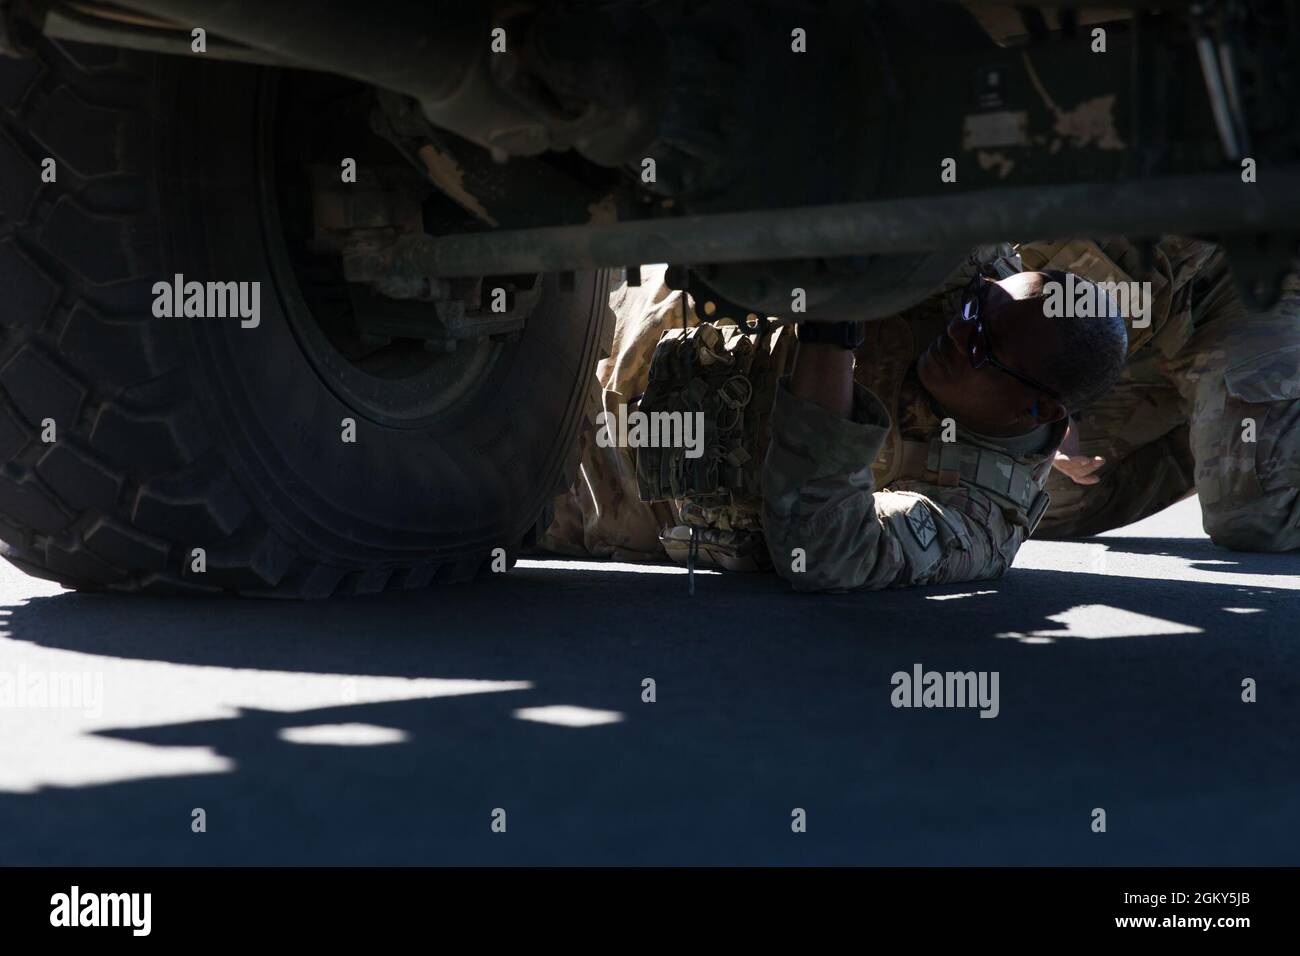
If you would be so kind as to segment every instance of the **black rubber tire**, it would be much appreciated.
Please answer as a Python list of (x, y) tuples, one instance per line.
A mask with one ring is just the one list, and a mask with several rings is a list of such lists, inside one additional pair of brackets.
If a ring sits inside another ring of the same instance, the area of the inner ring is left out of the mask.
[[(571, 292), (544, 276), (545, 294), (519, 340), (498, 356), (485, 387), (429, 422), (397, 428), (351, 408), (317, 373), (296, 340), (260, 223), (255, 100), (267, 73), (256, 68), (41, 41), (33, 59), (0, 59), (0, 529), (5, 557), (26, 571), (74, 587), (154, 592), (198, 591), (314, 598), (472, 578), (501, 547), (510, 559), (544, 530), (552, 497), (571, 481), (583, 402), (609, 316), (606, 273), (579, 274)], [(176, 273), (199, 279), (262, 281), (261, 325), (243, 330), (238, 320), (154, 318), (152, 286)], [(41, 161), (56, 160), (57, 182), (42, 183)], [(345, 416), (356, 420), (356, 443), (340, 440)], [(206, 571), (192, 571), (194, 548), (205, 549)], [(54, 420), (56, 441), (42, 441), (42, 421)]]

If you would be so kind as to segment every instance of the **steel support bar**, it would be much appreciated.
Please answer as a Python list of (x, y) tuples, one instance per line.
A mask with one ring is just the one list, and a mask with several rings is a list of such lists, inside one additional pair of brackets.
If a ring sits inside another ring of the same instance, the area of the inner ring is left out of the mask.
[[(544, 76), (513, 82), (502, 76), (526, 69), (521, 58), (532, 30), (522, 27), (494, 66), (490, 61), (494, 15), (523, 14), (529, 6), (481, 0), (392, 0), (370, 4), (350, 0), (118, 0), (123, 7), (191, 27), (204, 27), (212, 36), (256, 50), (261, 58), (345, 76), (415, 98), (432, 123), (504, 155), (536, 155), (550, 149), (574, 149), (598, 164), (613, 166), (641, 157), (657, 126), (658, 98), (649, 89), (625, 102), (603, 103), (601, 91), (588, 91), (584, 114), (575, 118), (540, 93), (524, 96), (515, 86), (546, 85)], [(566, 83), (575, 83), (585, 60), (590, 71), (607, 71), (606, 87), (640, 91), (661, 68), (656, 56), (663, 44), (646, 19), (629, 38), (627, 22), (611, 19), (608, 40), (593, 27), (590, 37), (568, 35), (604, 6), (580, 17), (575, 15), (549, 30), (561, 36), (548, 66)], [(548, 47), (530, 53), (545, 60)], [(591, 49), (571, 47), (591, 40)]]
[(381, 10), (350, 0), (215, 0), (121, 0), (121, 6), (191, 27), (204, 27), (209, 34), (249, 46), (282, 62), (348, 76), (433, 103), (453, 95), (463, 85), (487, 46), (490, 17), (486, 4), (469, 0), (405, 0), (384, 4)]
[[(82, 43), (98, 44), (142, 51), (184, 56), (192, 55), (192, 38), (189, 28), (166, 29), (129, 24), (87, 14), (71, 7), (48, 9), (40, 31), (51, 38)], [(289, 61), (276, 55), (212, 37), (207, 40), (205, 56), (215, 59), (275, 66), (294, 65)]]
[(1094, 235), (1157, 236), (1168, 233), (1214, 234), (1295, 231), (1300, 220), (1300, 168), (1260, 169), (1258, 182), (1244, 184), (1238, 174), (1170, 178), (1116, 183), (998, 189), (953, 195), (591, 225), (406, 238), (381, 252), (366, 267), (399, 275), (439, 277), (547, 272), (624, 267), (631, 263), (699, 264), (920, 252), (967, 248), (984, 242), (1042, 240)]

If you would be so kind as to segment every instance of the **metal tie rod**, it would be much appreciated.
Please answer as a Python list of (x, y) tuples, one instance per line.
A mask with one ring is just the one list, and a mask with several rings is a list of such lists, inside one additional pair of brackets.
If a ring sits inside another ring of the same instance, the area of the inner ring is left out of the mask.
[(634, 221), (604, 225), (565, 226), (451, 235), (406, 237), (379, 254), (375, 264), (401, 276), (448, 277), (567, 271), (625, 267), (630, 263), (698, 264), (935, 251), (966, 248), (986, 242), (1046, 240), (1092, 235), (1122, 235), (1154, 238), (1167, 233), (1204, 234), (1296, 231), (1300, 218), (1300, 167), (1259, 169), (1259, 182), (1246, 183), (1235, 173), (1152, 179), (1126, 182), (986, 190), (949, 196), (900, 199)]

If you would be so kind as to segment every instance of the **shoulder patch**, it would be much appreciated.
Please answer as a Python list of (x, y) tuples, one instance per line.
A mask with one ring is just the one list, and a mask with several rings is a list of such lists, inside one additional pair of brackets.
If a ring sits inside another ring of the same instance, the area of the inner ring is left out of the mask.
[(938, 534), (933, 516), (928, 506), (919, 502), (905, 512), (905, 519), (908, 528), (922, 550), (927, 549)]

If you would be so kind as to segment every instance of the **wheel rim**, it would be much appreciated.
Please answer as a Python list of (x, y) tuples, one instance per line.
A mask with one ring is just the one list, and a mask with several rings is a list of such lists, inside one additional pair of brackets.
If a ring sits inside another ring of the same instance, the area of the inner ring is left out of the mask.
[[(319, 96), (349, 99), (338, 78), (266, 69), (261, 76), (258, 116), (258, 174), (262, 226), (276, 288), (297, 342), (318, 376), (349, 408), (377, 423), (400, 428), (424, 428), (453, 413), (489, 385), (493, 373), (516, 343), (487, 338), (463, 341), (451, 352), (430, 351), (421, 339), (395, 337), (386, 345), (363, 340), (355, 322), (358, 297), (367, 293), (343, 281), (341, 259), (308, 251), (312, 213), (310, 187), (303, 169), (303, 158), (333, 159), (337, 169), (340, 156), (325, 156), (317, 138), (303, 140), (304, 107)], [(353, 143), (372, 149), (385, 146), (398, 162), (401, 154), (367, 129), (356, 130), (357, 113), (344, 109), (335, 111), (329, 136), (338, 137), (342, 126)], [(363, 104), (368, 93), (358, 86), (350, 97)], [(414, 310), (435, 308), (429, 303), (406, 307)]]

